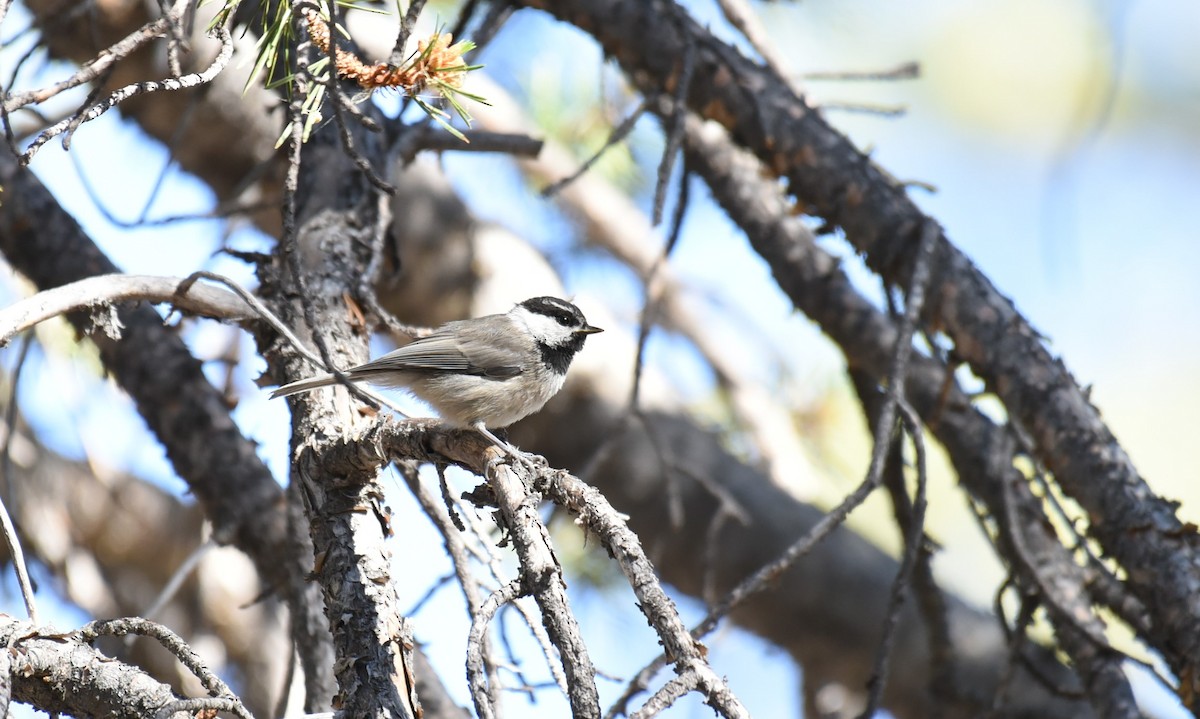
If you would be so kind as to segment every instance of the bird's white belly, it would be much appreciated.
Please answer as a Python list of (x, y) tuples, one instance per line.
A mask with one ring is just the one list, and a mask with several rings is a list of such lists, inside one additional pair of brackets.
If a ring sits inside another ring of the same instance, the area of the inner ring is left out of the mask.
[(506, 380), (498, 380), (469, 375), (450, 375), (419, 380), (410, 384), (409, 389), (419, 398), (429, 403), (447, 422), (464, 427), (480, 422), (491, 428), (505, 427), (541, 409), (548, 400), (561, 389), (565, 377), (540, 368)]

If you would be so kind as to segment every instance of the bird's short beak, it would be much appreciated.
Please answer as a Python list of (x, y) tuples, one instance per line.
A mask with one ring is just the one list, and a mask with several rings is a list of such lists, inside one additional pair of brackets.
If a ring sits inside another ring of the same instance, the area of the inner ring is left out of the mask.
[(585, 335), (599, 333), (605, 331), (601, 328), (588, 325), (584, 327), (575, 331), (576, 334), (581, 334)]

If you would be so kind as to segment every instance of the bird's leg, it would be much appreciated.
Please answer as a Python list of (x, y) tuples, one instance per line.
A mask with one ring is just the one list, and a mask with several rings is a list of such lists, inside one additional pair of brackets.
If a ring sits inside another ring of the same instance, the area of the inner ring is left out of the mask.
[(531, 469), (547, 466), (546, 457), (540, 455), (530, 454), (515, 447), (496, 436), (482, 423), (471, 424), (473, 430), (478, 432), (507, 455)]
[(471, 426), (477, 431), (503, 451), (515, 459), (519, 460), (523, 459), (522, 453), (512, 445), (498, 437), (488, 429), (483, 422), (476, 422)]
[(523, 452), (511, 444), (501, 439), (488, 429), (480, 422), (472, 424), (473, 428), (494, 444), (517, 463), (535, 473), (539, 467), (548, 466), (547, 460), (539, 455)]

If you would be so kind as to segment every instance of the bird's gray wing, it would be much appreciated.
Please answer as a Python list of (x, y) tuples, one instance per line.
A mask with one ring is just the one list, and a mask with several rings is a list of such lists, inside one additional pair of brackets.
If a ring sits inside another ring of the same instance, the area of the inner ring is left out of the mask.
[(500, 379), (516, 376), (521, 373), (519, 346), (501, 323), (494, 327), (475, 327), (473, 332), (463, 333), (457, 323), (450, 323), (428, 336), (418, 339), (407, 345), (348, 371), (349, 375), (365, 379), (392, 371), (433, 372), (480, 375)]

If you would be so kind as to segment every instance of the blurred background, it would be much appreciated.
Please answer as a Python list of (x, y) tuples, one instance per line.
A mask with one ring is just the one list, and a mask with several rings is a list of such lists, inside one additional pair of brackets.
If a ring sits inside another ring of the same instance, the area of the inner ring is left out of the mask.
[[(1200, 185), (1200, 68), (1193, 45), (1200, 34), (1200, 5), (1173, 0), (1136, 3), (1034, 0), (888, 3), (876, 0), (753, 3), (786, 67), (830, 120), (895, 177), (914, 183), (911, 195), (1044, 335), (1090, 396), (1153, 489), (1182, 503), (1181, 518), (1200, 523), (1200, 460), (1189, 446), (1199, 432), (1200, 236), (1188, 209)], [(779, 292), (762, 263), (697, 182), (671, 267), (693, 290), (693, 301), (743, 366), (775, 395), (787, 398), (811, 471), (794, 489), (803, 498), (828, 507), (862, 479), (870, 445), (839, 354)], [(220, 247), (267, 251), (274, 240), (237, 221), (157, 223), (154, 219), (209, 211), (215, 201), (205, 185), (172, 167), (166, 148), (111, 112), (80, 129), (68, 154), (54, 144), (38, 154), (32, 169), (118, 265), (130, 273), (185, 275), (202, 266), (253, 284), (246, 265), (216, 253)], [(103, 471), (128, 470), (180, 493), (184, 489), (127, 399), (106, 381), (63, 323), (48, 323), (39, 328), (16, 391), (22, 412), (45, 445)], [(543, 15), (521, 10), (473, 61), (582, 162), (638, 102), (586, 36)], [(644, 295), (638, 277), (588, 242), (580, 222), (545, 199), (508, 157), (446, 153), (440, 163), (474, 213), (527, 239), (547, 255), (581, 305), (604, 304), (627, 330), (635, 333)], [(228, 327), (189, 322), (185, 334), (216, 384), (230, 382), (238, 403), (235, 417), (283, 483), (287, 475), (288, 409), (253, 385), (263, 366), (248, 338)], [(608, 584), (587, 548), (563, 551), (575, 578), (570, 587), (600, 669), (627, 678), (655, 654), (654, 640), (623, 589)], [(951, 477), (941, 470), (930, 505), (931, 534), (944, 546), (933, 567), (946, 587), (983, 607), (990, 604), (1002, 575)], [(734, 628), (711, 637), (714, 662), (758, 717), (800, 716), (800, 677), (787, 655)], [(711, 370), (685, 340), (657, 330), (650, 336), (649, 364), (664, 369), (695, 412), (717, 425), (728, 421)], [(611, 150), (594, 170), (627, 191), (648, 212), (663, 139), (655, 121), (641, 120), (626, 143)], [(435, 591), (416, 613), (417, 635), (444, 677), (459, 678), (465, 623), (460, 598), (451, 590)], [(413, 605), (449, 570), (433, 530), (417, 521), (402, 523), (400, 540), (430, 546), (425, 584), (412, 583)], [(893, 553), (899, 545), (886, 501), (878, 496), (852, 516), (850, 524)], [(33, 40), (18, 30), (30, 21), (17, 2), (3, 25), (0, 77)], [(685, 2), (694, 16), (732, 43), (747, 47), (714, 2)], [(351, 12), (351, 31), (367, 48), (376, 30), (385, 49), (394, 35), (393, 21)], [(34, 57), (22, 80), (29, 86), (69, 74), (70, 66)], [(887, 73), (908, 62), (920, 66), (917, 79), (826, 79), (812, 73)], [(546, 689), (517, 716), (563, 716), (563, 697)], [(826, 240), (872, 297), (883, 297), (846, 244)], [(437, 1), (422, 14), (429, 25), (451, 23), (458, 5)], [(20, 597), (7, 575), (3, 611), (20, 615)], [(55, 621), (71, 627), (85, 620), (63, 600)], [(389, 498), (399, 516), (414, 509), (404, 490)], [(1156, 713), (1172, 716), (1168, 700), (1147, 685)], [(28, 291), (9, 273), (4, 290), (9, 300)], [(677, 598), (688, 619), (703, 616), (698, 602)], [(378, 92), (372, 100), (392, 114), (399, 100)], [(707, 716), (709, 710), (693, 700), (678, 716)], [(8, 369), (16, 366), (16, 342), (0, 359)], [(41, 596), (48, 602), (55, 583), (45, 576)], [(250, 61), (236, 59), (232, 72), (248, 74)], [(619, 691), (620, 683), (606, 682), (601, 692)], [(450, 687), (467, 704), (464, 685)]]

